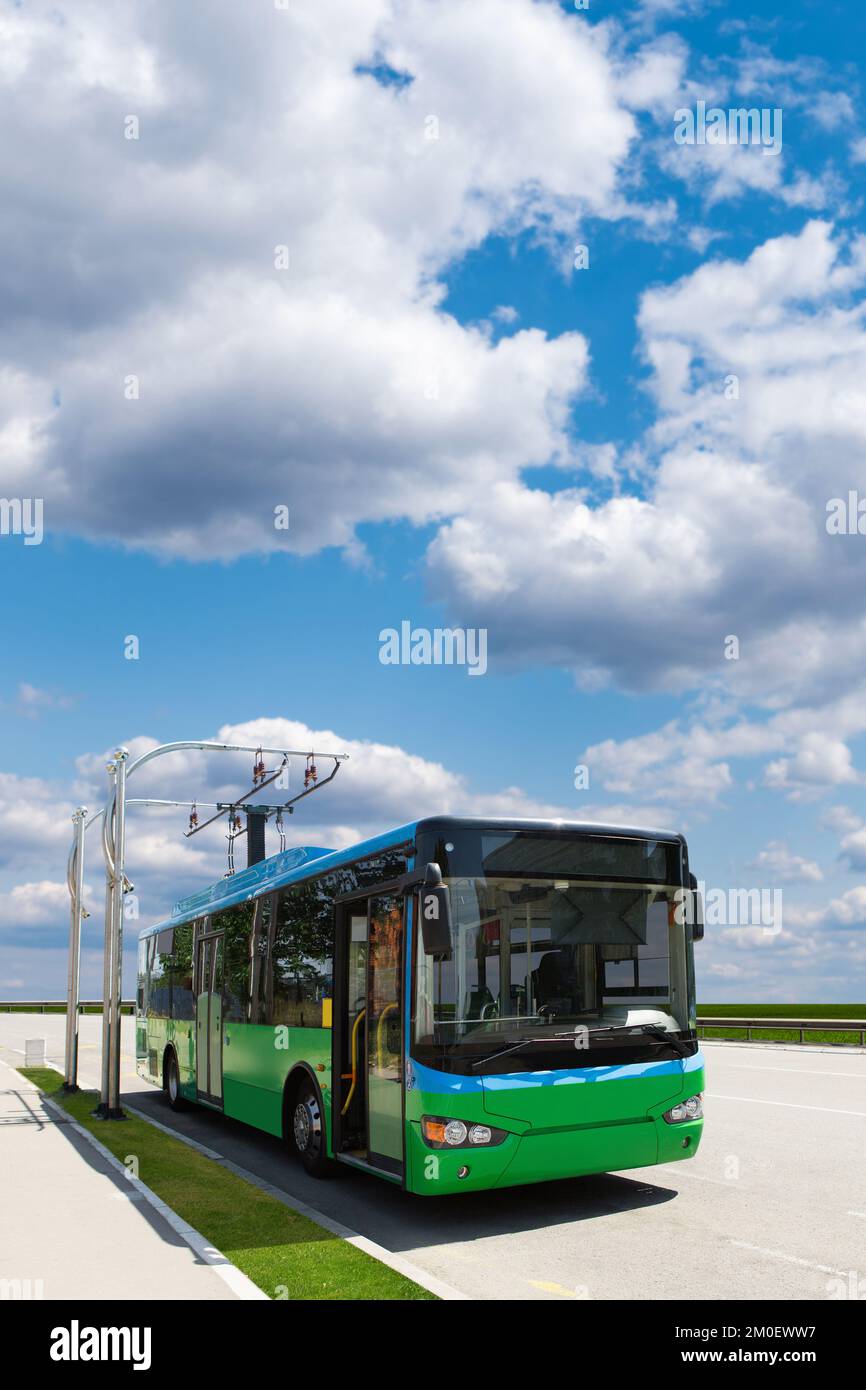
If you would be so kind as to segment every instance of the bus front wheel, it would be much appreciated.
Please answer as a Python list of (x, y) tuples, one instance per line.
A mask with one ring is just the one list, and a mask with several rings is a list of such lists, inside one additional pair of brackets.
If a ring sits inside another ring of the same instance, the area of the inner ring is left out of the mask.
[(187, 1103), (181, 1095), (178, 1063), (174, 1051), (170, 1050), (167, 1056), (165, 1064), (165, 1088), (171, 1109), (176, 1112), (182, 1111), (187, 1108)]
[(302, 1077), (295, 1091), (289, 1115), (290, 1142), (307, 1173), (318, 1178), (333, 1176), (335, 1164), (326, 1157), (324, 1123), (321, 1100), (317, 1089), (311, 1080)]

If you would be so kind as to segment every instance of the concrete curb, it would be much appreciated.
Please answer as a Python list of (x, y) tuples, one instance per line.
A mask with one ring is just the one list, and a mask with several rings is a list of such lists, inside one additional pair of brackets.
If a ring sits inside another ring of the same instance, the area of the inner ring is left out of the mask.
[(308, 1218), (340, 1238), (434, 1294), (443, 1301), (469, 1301), (468, 1296), (409, 1261), (356, 1232), (297, 1198), (291, 1196), (259, 1176), (197, 1141), (177, 1132), (124, 1101), (125, 1110), (177, 1140), (185, 1144), (272, 1197), (288, 1208)]

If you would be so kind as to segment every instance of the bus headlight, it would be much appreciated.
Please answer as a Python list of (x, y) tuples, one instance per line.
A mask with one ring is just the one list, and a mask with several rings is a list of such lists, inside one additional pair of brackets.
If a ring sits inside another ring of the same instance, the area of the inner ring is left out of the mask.
[(429, 1146), (437, 1149), (494, 1146), (503, 1142), (507, 1136), (507, 1132), (481, 1123), (468, 1124), (461, 1120), (432, 1116), (424, 1116), (421, 1121), (421, 1129), (424, 1140)]
[(702, 1096), (698, 1094), (690, 1097), (683, 1101), (679, 1102), (662, 1116), (665, 1121), (672, 1124), (684, 1122), (703, 1118)]

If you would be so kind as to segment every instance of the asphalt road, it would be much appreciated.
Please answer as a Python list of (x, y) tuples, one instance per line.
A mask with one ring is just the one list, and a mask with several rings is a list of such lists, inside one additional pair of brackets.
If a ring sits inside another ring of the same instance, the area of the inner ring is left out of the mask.
[[(135, 1076), (130, 1020), (124, 1020), (122, 1091), (142, 1110), (441, 1278), (474, 1299), (825, 1299), (866, 1295), (866, 1053), (850, 1050), (707, 1043), (706, 1129), (698, 1157), (683, 1163), (478, 1194), (440, 1198), (412, 1197), (368, 1175), (347, 1171), (331, 1182), (310, 1180), (276, 1140), (203, 1109), (174, 1116), (160, 1094)], [(63, 1017), (0, 1015), (0, 1045), (22, 1050), (25, 1037), (46, 1037), (49, 1059), (62, 1062)], [(80, 1070), (83, 1084), (99, 1084), (99, 1018), (82, 1019)]]

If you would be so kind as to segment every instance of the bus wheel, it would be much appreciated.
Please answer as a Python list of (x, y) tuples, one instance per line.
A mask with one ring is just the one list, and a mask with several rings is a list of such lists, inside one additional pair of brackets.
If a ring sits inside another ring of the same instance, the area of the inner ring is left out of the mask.
[(165, 1065), (165, 1087), (171, 1109), (176, 1112), (185, 1110), (188, 1104), (181, 1095), (178, 1064), (175, 1053), (172, 1049), (168, 1054)]
[(326, 1157), (324, 1127), (320, 1098), (317, 1089), (310, 1079), (302, 1079), (295, 1091), (289, 1118), (291, 1143), (305, 1170), (312, 1176), (319, 1178), (333, 1176), (335, 1165)]

